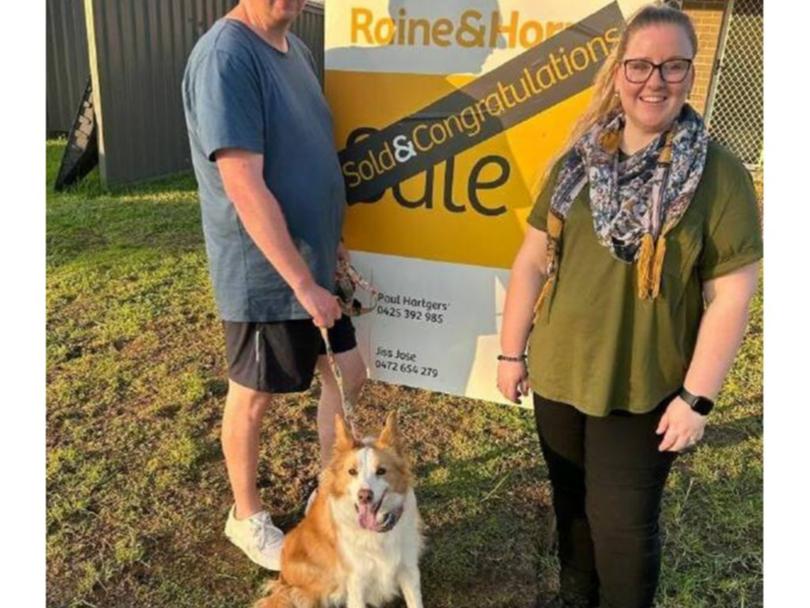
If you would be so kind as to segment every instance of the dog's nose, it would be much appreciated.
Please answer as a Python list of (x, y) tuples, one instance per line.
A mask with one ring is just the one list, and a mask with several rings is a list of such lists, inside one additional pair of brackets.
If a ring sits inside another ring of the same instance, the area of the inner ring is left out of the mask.
[(358, 493), (358, 499), (361, 504), (367, 504), (373, 502), (373, 491), (369, 489), (361, 489)]

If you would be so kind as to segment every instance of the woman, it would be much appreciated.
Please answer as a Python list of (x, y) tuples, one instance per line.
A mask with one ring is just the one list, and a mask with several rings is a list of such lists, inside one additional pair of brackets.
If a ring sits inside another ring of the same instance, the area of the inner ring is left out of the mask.
[(558, 531), (562, 606), (652, 607), (660, 570), (659, 510), (662, 491), (675, 454), (700, 442), (711, 408), (744, 334), (750, 300), (755, 292), (762, 247), (756, 201), (750, 176), (733, 154), (709, 140), (702, 120), (685, 101), (694, 81), (693, 60), (697, 50), (696, 34), (688, 16), (675, 9), (650, 5), (630, 20), (616, 49), (596, 77), (594, 99), (561, 157), (552, 167), (530, 215), (528, 232), (514, 263), (505, 306), (497, 387), (514, 402), (533, 388), (537, 429), (550, 476)]

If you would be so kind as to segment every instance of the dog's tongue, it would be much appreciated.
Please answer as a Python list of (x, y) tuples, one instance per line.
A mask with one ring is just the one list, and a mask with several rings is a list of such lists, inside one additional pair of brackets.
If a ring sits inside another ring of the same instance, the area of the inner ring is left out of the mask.
[(377, 524), (376, 518), (376, 514), (371, 503), (359, 505), (358, 518), (358, 522), (361, 527), (368, 530), (372, 530), (376, 528)]

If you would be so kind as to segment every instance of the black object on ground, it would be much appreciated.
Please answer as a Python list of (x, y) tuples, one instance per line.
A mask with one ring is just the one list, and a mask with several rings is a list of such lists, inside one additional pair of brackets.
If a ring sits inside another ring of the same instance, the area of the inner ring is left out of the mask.
[(59, 172), (54, 187), (56, 191), (61, 191), (78, 182), (91, 171), (98, 163), (99, 158), (98, 153), (97, 124), (95, 118), (92, 95), (92, 82), (88, 77), (88, 82), (80, 103), (78, 111), (68, 138), (67, 145), (63, 154)]

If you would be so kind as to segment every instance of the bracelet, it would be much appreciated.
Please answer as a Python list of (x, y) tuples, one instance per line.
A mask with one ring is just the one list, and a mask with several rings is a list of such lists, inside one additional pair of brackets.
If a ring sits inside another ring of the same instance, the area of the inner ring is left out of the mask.
[(522, 354), (518, 356), (509, 356), (500, 354), (496, 357), (498, 361), (519, 362), (525, 362), (527, 356), (526, 354)]

